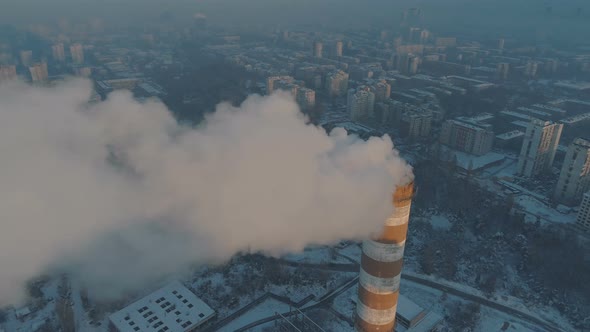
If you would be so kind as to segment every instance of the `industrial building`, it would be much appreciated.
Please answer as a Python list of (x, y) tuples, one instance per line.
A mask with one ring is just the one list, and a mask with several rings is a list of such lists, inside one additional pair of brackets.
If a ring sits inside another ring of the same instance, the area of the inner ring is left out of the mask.
[(554, 194), (554, 200), (562, 204), (573, 206), (578, 204), (581, 200), (584, 193), (590, 190), (590, 142), (580, 138), (576, 138), (568, 148), (564, 162), (562, 166), (560, 174)]
[(363, 242), (356, 311), (356, 329), (361, 332), (382, 331), (392, 331), (395, 325), (396, 310), (398, 305), (399, 289), (404, 249), (412, 200), (414, 193), (414, 186), (412, 182), (398, 187), (393, 195), (394, 212), (392, 216), (386, 220), (381, 234), (374, 238)]
[(517, 173), (523, 176), (530, 177), (538, 175), (551, 169), (564, 124), (558, 124), (548, 121), (532, 118), (527, 127), (517, 166)]
[(135, 302), (115, 313), (109, 316), (110, 327), (110, 331), (121, 332), (183, 332), (194, 331), (200, 326), (216, 315), (212, 309), (178, 281), (175, 281)]

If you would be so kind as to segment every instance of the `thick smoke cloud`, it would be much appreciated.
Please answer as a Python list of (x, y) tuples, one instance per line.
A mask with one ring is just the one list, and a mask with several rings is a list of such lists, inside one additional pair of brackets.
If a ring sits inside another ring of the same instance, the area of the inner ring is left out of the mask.
[(338, 128), (328, 135), (320, 128), (308, 124), (289, 95), (277, 94), (269, 97), (251, 96), (238, 108), (223, 104), (199, 126), (194, 128), (179, 125), (163, 104), (156, 101), (138, 103), (126, 92), (114, 92), (106, 101), (90, 106), (86, 104), (91, 91), (91, 82), (72, 80), (51, 88), (32, 87), (21, 83), (0, 85), (0, 298), (0, 306), (20, 300), (25, 281), (48, 271), (66, 271), (102, 296), (112, 296), (139, 288), (158, 278), (185, 270), (197, 263), (219, 263), (239, 251), (258, 251), (275, 255), (301, 250), (308, 244), (329, 244), (344, 238), (362, 238), (379, 230), (382, 222), (391, 212), (391, 194), (395, 186), (411, 179), (411, 168), (398, 156), (389, 137), (373, 138), (365, 142)]

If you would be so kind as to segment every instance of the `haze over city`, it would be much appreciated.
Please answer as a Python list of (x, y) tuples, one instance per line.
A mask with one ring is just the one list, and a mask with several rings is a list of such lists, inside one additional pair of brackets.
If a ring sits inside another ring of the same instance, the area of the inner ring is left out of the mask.
[(583, 0), (477, 0), (367, 0), (173, 0), (166, 2), (151, 0), (0, 0), (0, 252), (0, 332), (25, 331), (182, 331), (587, 331), (590, 325), (590, 137), (590, 6)]

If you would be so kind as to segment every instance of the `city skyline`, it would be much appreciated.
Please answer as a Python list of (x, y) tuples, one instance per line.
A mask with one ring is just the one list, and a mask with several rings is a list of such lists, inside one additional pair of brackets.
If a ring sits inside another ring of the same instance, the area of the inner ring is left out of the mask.
[(0, 332), (39, 332), (334, 331), (338, 332), (573, 331), (589, 330), (590, 220), (590, 47), (584, 35), (590, 25), (590, 8), (584, 1), (432, 0), (401, 1), (303, 0), (173, 0), (165, 8), (156, 0), (57, 0), (53, 2), (0, 0), (0, 144), (3, 154), (0, 170), (0, 212)]

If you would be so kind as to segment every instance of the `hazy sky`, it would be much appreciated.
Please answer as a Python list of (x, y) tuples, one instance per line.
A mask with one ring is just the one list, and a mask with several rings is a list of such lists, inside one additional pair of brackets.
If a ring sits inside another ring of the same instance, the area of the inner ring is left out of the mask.
[[(178, 20), (189, 19), (196, 12), (205, 12), (212, 22), (222, 24), (320, 24), (324, 23), (342, 28), (365, 27), (375, 24), (385, 24), (397, 21), (403, 9), (414, 7), (423, 8), (425, 22), (433, 27), (450, 31), (469, 31), (482, 28), (504, 32), (511, 29), (515, 29), (535, 35), (537, 30), (574, 35), (585, 33), (584, 28), (590, 28), (590, 5), (587, 0), (368, 0), (361, 1), (355, 0), (51, 0), (0, 0), (0, 21), (18, 23), (39, 21), (54, 21), (60, 17), (85, 20), (90, 17), (98, 17), (119, 23), (135, 21), (152, 21), (165, 11), (173, 13)], [(583, 8), (583, 17), (576, 17), (575, 12), (578, 7)], [(548, 17), (545, 13), (545, 7), (553, 7), (553, 13)]]

